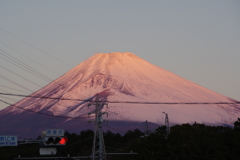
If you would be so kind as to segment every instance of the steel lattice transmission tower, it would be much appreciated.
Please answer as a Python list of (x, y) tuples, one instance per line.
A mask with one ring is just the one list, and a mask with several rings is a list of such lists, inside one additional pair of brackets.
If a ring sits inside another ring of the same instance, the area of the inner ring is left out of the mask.
[(95, 106), (95, 111), (94, 111), (88, 114), (95, 114), (95, 126), (94, 135), (93, 146), (92, 151), (91, 160), (106, 160), (106, 154), (104, 141), (102, 128), (102, 124), (104, 121), (103, 117), (101, 117), (105, 114), (107, 114), (107, 112), (101, 112), (101, 110), (105, 104), (106, 105), (108, 104), (101, 102), (100, 101), (97, 94), (95, 102), (93, 103)]
[(170, 134), (170, 130), (169, 123), (168, 114), (164, 112), (163, 112), (165, 115), (165, 120), (166, 132), (168, 136)]

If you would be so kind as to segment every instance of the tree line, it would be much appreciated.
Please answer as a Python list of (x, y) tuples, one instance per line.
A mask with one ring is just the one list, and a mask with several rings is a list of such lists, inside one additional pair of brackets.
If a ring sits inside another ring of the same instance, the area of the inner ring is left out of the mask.
[[(153, 132), (147, 136), (144, 136), (144, 133), (138, 129), (128, 131), (123, 135), (109, 131), (104, 132), (105, 149), (107, 153), (128, 153), (132, 152), (134, 153), (139, 153), (135, 155), (107, 155), (107, 160), (186, 160), (236, 160), (240, 159), (240, 117), (234, 124), (234, 127), (220, 126), (210, 126), (196, 123), (192, 124), (184, 124), (172, 126), (170, 130), (170, 134), (166, 134), (166, 126), (160, 126)], [(65, 135), (69, 140), (66, 146), (58, 148), (57, 156), (87, 156), (91, 155), (94, 133), (92, 130), (83, 130), (79, 134), (66, 132)], [(7, 160), (17, 158), (19, 154), (22, 157), (41, 157), (39, 154), (39, 144), (27, 144), (23, 145), (20, 145), (16, 147), (0, 147), (0, 160)]]

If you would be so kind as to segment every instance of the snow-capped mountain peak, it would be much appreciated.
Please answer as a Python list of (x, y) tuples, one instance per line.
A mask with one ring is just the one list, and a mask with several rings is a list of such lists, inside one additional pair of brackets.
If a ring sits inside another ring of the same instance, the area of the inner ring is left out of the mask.
[[(90, 111), (94, 110), (94, 107), (88, 107), (88, 101), (93, 99), (98, 95), (103, 101), (109, 101), (108, 108), (105, 105), (102, 109), (109, 112), (108, 120), (119, 124), (131, 122), (142, 122), (146, 120), (157, 125), (164, 124), (162, 111), (169, 114), (171, 124), (182, 123), (188, 123), (195, 122), (216, 125), (232, 125), (234, 121), (238, 118), (240, 111), (240, 106), (235, 104), (231, 105), (181, 105), (122, 103), (120, 102), (233, 102), (229, 98), (200, 86), (152, 64), (129, 52), (122, 53), (118, 52), (112, 53), (102, 53), (96, 54), (78, 65), (62, 76), (43, 88), (31, 95), (42, 96), (60, 98), (57, 100), (49, 99), (33, 98), (27, 97), (14, 105), (19, 107), (10, 106), (2, 111), (1, 115), (11, 115), (20, 116), (27, 113), (33, 115), (33, 112), (55, 116), (64, 116), (71, 117), (55, 123), (57, 125), (73, 123), (75, 117), (85, 117)], [(68, 100), (63, 100), (66, 99), (81, 99), (84, 101)], [(74, 130), (70, 124), (68, 127), (69, 131)], [(38, 115), (38, 120), (42, 122), (42, 117)], [(117, 101), (120, 103), (111, 103), (111, 101)], [(125, 125), (125, 129), (129, 128)]]

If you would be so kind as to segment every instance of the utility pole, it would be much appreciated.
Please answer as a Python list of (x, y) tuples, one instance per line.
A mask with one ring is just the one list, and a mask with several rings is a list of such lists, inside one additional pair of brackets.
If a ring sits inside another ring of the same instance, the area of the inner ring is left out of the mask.
[(168, 114), (164, 112), (163, 112), (165, 115), (165, 120), (166, 132), (168, 136), (170, 134), (170, 130), (169, 123)]
[(145, 136), (144, 134), (145, 137), (149, 136), (149, 130), (148, 121), (146, 119), (145, 126)]
[(102, 124), (104, 121), (103, 117), (101, 117), (105, 114), (107, 114), (107, 112), (101, 112), (101, 108), (105, 105), (107, 104), (105, 103), (100, 102), (98, 95), (97, 95), (94, 103), (95, 107), (95, 111), (89, 113), (89, 115), (91, 114), (95, 114), (95, 126), (94, 135), (93, 146), (92, 151), (91, 160), (106, 160), (106, 154), (104, 141), (102, 128)]

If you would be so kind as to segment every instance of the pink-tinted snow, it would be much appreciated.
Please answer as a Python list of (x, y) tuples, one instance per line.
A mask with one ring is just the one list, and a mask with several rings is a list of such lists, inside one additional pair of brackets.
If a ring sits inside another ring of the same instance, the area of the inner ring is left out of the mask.
[[(229, 98), (205, 88), (178, 76), (157, 66), (153, 65), (129, 52), (123, 53), (115, 52), (106, 54), (104, 53), (96, 54), (72, 69), (68, 72), (45, 87), (34, 93), (35, 96), (44, 96), (51, 97), (88, 100), (94, 99), (94, 97), (98, 92), (100, 99), (110, 101), (146, 102), (233, 102)], [(168, 113), (171, 124), (191, 123), (195, 122), (216, 125), (232, 125), (235, 120), (239, 117), (240, 109), (240, 105), (200, 105), (202, 104), (193, 105), (142, 104), (116, 103), (109, 103), (108, 106), (104, 106), (102, 110), (108, 112), (108, 121), (125, 122), (143, 122), (147, 120), (152, 123), (159, 125), (164, 124), (164, 112)], [(49, 99), (40, 99), (26, 98), (14, 105), (24, 108), (25, 110), (12, 106), (5, 109), (0, 113), (5, 115), (9, 114), (20, 115), (31, 110), (35, 112), (50, 114), (57, 116), (63, 116), (76, 117), (87, 116), (88, 112), (94, 111), (94, 106), (88, 106), (88, 101), (55, 100)], [(62, 123), (73, 120), (69, 118), (57, 123)]]

